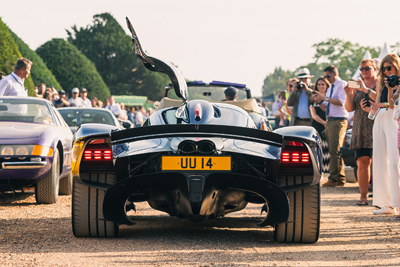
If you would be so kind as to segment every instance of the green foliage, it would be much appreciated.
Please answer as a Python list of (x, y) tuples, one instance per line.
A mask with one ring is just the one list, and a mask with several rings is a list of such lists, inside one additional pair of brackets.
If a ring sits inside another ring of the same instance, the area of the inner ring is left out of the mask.
[(263, 90), (263, 96), (266, 96), (272, 93), (277, 93), (278, 91), (286, 89), (285, 83), (286, 79), (295, 77), (295, 72), (300, 68), (307, 67), (310, 71), (311, 75), (315, 75), (311, 82), (315, 82), (317, 78), (324, 75), (323, 70), (329, 65), (334, 64), (338, 69), (339, 75), (342, 79), (347, 81), (351, 79), (353, 75), (356, 71), (366, 51), (369, 50), (372, 58), (377, 58), (380, 52), (380, 48), (369, 47), (365, 47), (342, 40), (338, 39), (328, 39), (327, 41), (318, 43), (313, 45), (316, 50), (315, 54), (313, 58), (315, 61), (306, 65), (300, 66), (295, 71), (283, 71), (281, 67), (275, 68), (274, 73), (268, 74), (264, 81)]
[[(17, 45), (13, 40), (9, 28), (4, 24), (0, 17), (0, 48), (1, 46), (0, 53), (0, 69), (3, 73), (3, 78), (14, 71), (15, 64), (18, 59), (22, 57)], [(28, 96), (35, 96), (34, 88), (34, 84), (30, 75), (25, 81), (24, 87), (28, 90)]]
[(60, 85), (56, 79), (43, 61), (34, 51), (30, 49), (28, 45), (23, 42), (15, 33), (10, 30), (10, 32), (14, 41), (17, 45), (19, 50), (24, 58), (31, 60), (33, 64), (31, 68), (31, 73), (32, 79), (35, 85), (37, 85), (40, 83), (45, 83), (47, 87), (54, 86), (58, 90), (62, 89)]
[(95, 66), (109, 88), (112, 94), (117, 95), (141, 95), (146, 96), (150, 99), (160, 99), (162, 95), (163, 89), (169, 82), (168, 76), (162, 74), (149, 71), (143, 65), (132, 50), (133, 45), (131, 39), (110, 13), (103, 13), (94, 16), (93, 24), (79, 29), (75, 26), (72, 27), (72, 32), (67, 30), (68, 36), (68, 41), (74, 45), (95, 64)]
[[(338, 68), (339, 72), (339, 76), (344, 80), (350, 80), (357, 69), (366, 51), (369, 50), (372, 58), (378, 57), (380, 52), (380, 48), (368, 47), (361, 46), (358, 44), (353, 44), (347, 41), (342, 40), (338, 39), (328, 39), (327, 41), (312, 45), (316, 48), (316, 52), (314, 56), (315, 64), (319, 66), (326, 66), (332, 64)], [(323, 68), (321, 73), (314, 72), (316, 73), (310, 72), (316, 77), (323, 76)]]
[(275, 67), (274, 72), (270, 74), (265, 78), (264, 83), (262, 89), (262, 94), (263, 96), (267, 96), (273, 93), (277, 93), (282, 90), (286, 90), (286, 80), (290, 78), (294, 77), (294, 72), (288, 70), (284, 70), (280, 67)]
[(95, 96), (100, 99), (104, 99), (110, 95), (109, 90), (96, 69), (93, 63), (89, 60), (81, 53), (78, 50), (75, 46), (62, 39), (52, 39), (41, 46), (35, 51), (43, 60), (49, 69), (54, 75), (63, 88), (69, 93), (71, 92), (72, 88), (77, 87), (81, 89), (86, 87), (88, 90), (88, 97)]

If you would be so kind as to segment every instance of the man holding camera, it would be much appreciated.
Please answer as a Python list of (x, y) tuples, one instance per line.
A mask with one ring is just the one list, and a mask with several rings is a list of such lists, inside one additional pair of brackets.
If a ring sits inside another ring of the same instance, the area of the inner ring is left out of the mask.
[(340, 148), (343, 144), (344, 137), (347, 129), (347, 123), (348, 113), (345, 107), (346, 95), (344, 88), (347, 84), (347, 82), (342, 80), (339, 76), (338, 69), (332, 65), (324, 68), (324, 77), (332, 84), (327, 90), (325, 95), (321, 93), (317, 93), (317, 97), (319, 101), (324, 101), (323, 104), (326, 108), (326, 116), (327, 120), (326, 127), (326, 133), (328, 141), (330, 159), (329, 173), (328, 181), (322, 185), (324, 186), (344, 186), (346, 182), (345, 176), (344, 163), (340, 152)]
[(311, 126), (311, 117), (309, 109), (311, 102), (310, 98), (313, 91), (312, 89), (311, 78), (315, 76), (310, 75), (310, 71), (306, 68), (300, 68), (297, 73), (297, 79), (299, 79), (299, 82), (297, 82), (297, 88), (294, 88), (290, 94), (287, 100), (287, 106), (293, 106), (290, 123), (290, 126)]

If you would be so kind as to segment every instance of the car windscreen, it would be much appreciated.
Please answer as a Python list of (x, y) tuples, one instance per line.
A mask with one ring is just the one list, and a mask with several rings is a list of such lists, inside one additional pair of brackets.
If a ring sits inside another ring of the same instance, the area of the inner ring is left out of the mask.
[[(188, 90), (190, 99), (201, 99), (209, 101), (222, 101), (226, 100), (226, 98), (224, 92), (226, 88), (224, 87), (211, 86), (207, 87), (197, 86), (188, 86)], [(247, 99), (246, 91), (238, 89), (238, 95), (237, 100), (240, 100)]]
[(115, 126), (117, 126), (111, 114), (107, 112), (99, 110), (92, 109), (82, 110), (70, 109), (66, 108), (66, 109), (58, 110), (68, 126), (73, 127), (78, 126), (82, 124), (93, 123), (105, 124)]
[(8, 121), (25, 122), (47, 124), (54, 124), (54, 120), (48, 105), (45, 102), (26, 99), (0, 99), (0, 121)]

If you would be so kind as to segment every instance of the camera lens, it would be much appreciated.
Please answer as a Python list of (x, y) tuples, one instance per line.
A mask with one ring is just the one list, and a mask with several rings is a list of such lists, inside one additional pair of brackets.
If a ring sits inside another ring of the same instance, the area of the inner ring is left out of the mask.
[(297, 90), (301, 90), (303, 86), (304, 85), (300, 84), (302, 82), (297, 82)]

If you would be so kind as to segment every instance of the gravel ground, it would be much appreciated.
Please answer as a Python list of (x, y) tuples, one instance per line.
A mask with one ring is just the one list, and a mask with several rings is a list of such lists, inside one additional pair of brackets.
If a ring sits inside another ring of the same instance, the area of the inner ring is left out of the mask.
[(262, 228), (256, 226), (256, 222), (260, 220), (260, 205), (249, 205), (245, 210), (220, 219), (206, 221), (199, 223), (193, 223), (183, 219), (178, 219), (153, 210), (146, 203), (139, 203), (135, 226), (121, 226), (119, 238), (109, 239), (76, 238), (72, 235), (71, 224), (71, 196), (60, 196), (58, 203), (51, 205), (36, 205), (33, 193), (7, 193), (0, 198), (0, 266), (400, 266), (400, 221), (394, 221), (394, 215), (372, 216), (373, 206), (357, 207), (355, 203), (359, 196), (357, 184), (348, 184), (343, 188), (322, 188), (321, 231), (319, 242), (312, 244), (278, 244), (273, 241), (273, 231), (272, 227)]

